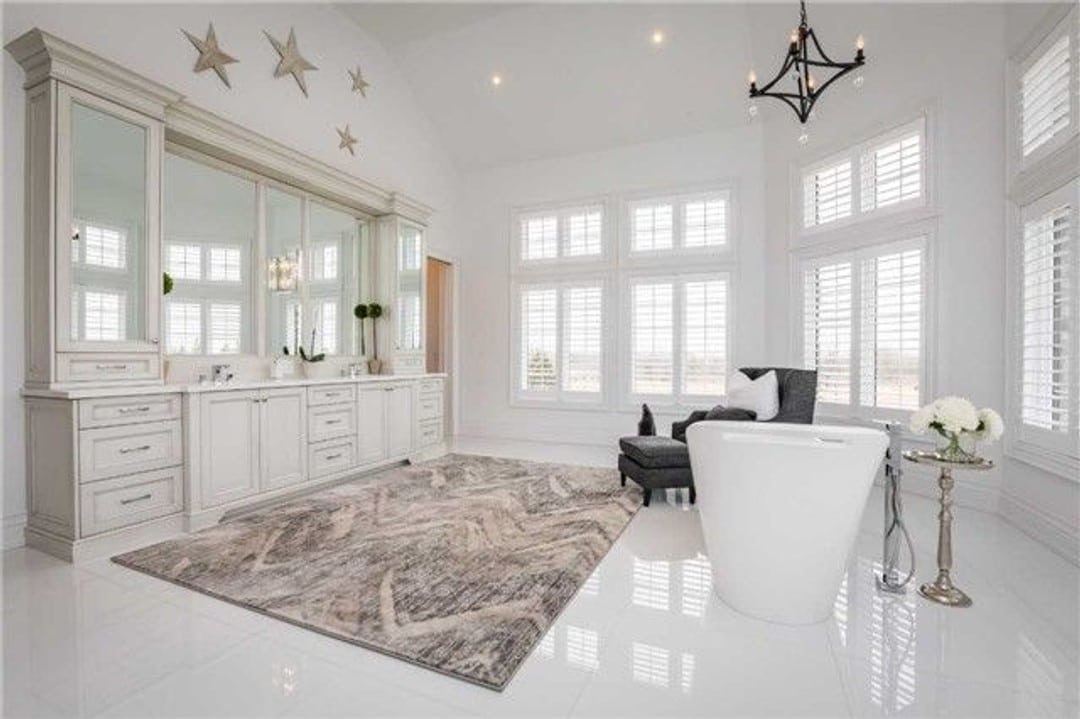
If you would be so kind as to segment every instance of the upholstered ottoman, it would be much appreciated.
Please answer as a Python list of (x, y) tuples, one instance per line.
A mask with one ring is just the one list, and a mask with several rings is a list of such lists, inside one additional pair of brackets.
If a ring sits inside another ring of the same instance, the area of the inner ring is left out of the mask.
[(690, 503), (696, 502), (696, 495), (690, 463), (689, 452), (687, 445), (677, 440), (661, 436), (635, 436), (621, 438), (619, 442), (621, 453), (618, 458), (618, 466), (621, 476), (621, 482), (625, 487), (627, 476), (642, 487), (645, 507), (649, 505), (652, 489), (689, 488)]

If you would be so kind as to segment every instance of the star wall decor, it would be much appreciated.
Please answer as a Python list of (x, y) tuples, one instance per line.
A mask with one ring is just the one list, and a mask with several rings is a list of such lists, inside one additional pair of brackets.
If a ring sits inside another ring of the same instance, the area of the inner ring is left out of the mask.
[(303, 57), (298, 50), (294, 29), (290, 28), (287, 41), (283, 44), (264, 30), (264, 33), (278, 54), (280, 59), (274, 73), (276, 79), (288, 74), (292, 75), (306, 98), (308, 91), (304, 72), (319, 69)]
[(213, 24), (210, 22), (205, 39), (201, 39), (185, 30), (181, 29), (183, 33), (197, 50), (199, 54), (193, 72), (199, 73), (212, 68), (224, 84), (231, 89), (231, 85), (227, 75), (225, 65), (238, 62), (238, 60), (222, 51), (217, 40)]
[(366, 89), (370, 87), (370, 83), (366, 82), (363, 77), (360, 66), (358, 64), (356, 70), (348, 70), (348, 73), (352, 80), (352, 91), (361, 93), (362, 97), (366, 98)]
[(346, 149), (355, 157), (356, 153), (354, 146), (359, 142), (351, 133), (350, 126), (347, 124), (343, 130), (336, 128), (340, 140), (339, 145), (339, 149)]

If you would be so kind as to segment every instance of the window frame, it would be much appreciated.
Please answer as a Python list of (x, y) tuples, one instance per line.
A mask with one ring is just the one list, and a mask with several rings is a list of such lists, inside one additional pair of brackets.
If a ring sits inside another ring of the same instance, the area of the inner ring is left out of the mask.
[(873, 241), (837, 243), (829, 247), (795, 253), (791, 268), (791, 316), (795, 318), (792, 329), (793, 366), (805, 367), (805, 333), (804, 281), (805, 271), (815, 267), (847, 261), (852, 264), (850, 373), (849, 400), (847, 404), (817, 401), (817, 417), (843, 421), (891, 420), (902, 421), (909, 417), (912, 409), (896, 409), (862, 405), (860, 373), (862, 365), (861, 347), (863, 319), (862, 296), (862, 281), (863, 263), (868, 259), (915, 249), (921, 250), (921, 297), (919, 382), (920, 394), (917, 404), (924, 405), (934, 396), (936, 289), (936, 229), (931, 222), (898, 228), (890, 233), (875, 234)]
[[(511, 280), (511, 302), (510, 365), (511, 369), (510, 404), (515, 407), (522, 407), (595, 410), (607, 407), (610, 401), (609, 354), (608, 348), (612, 346), (612, 311), (614, 300), (609, 274), (605, 273), (588, 273), (562, 279), (547, 277), (528, 277)], [(595, 393), (564, 390), (562, 382), (564, 325), (563, 320), (564, 296), (565, 290), (577, 288), (592, 288), (599, 286), (601, 293), (600, 391)], [(524, 291), (555, 289), (556, 301), (555, 389), (550, 392), (530, 391), (522, 388), (523, 370), (521, 359), (522, 341), (522, 299)]]
[[(611, 207), (606, 197), (593, 197), (573, 201), (511, 208), (511, 272), (553, 271), (566, 267), (590, 268), (611, 263)], [(569, 255), (566, 251), (569, 232), (568, 225), (571, 216), (589, 213), (595, 210), (600, 210), (600, 253), (590, 255)], [(522, 224), (526, 220), (550, 216), (556, 217), (556, 252), (555, 257), (528, 259), (524, 255)]]
[[(880, 224), (886, 233), (894, 223), (915, 222), (935, 214), (936, 202), (936, 135), (935, 112), (933, 107), (926, 107), (898, 122), (891, 122), (868, 133), (858, 142), (830, 150), (807, 162), (792, 165), (790, 185), (791, 190), (790, 235), (794, 245), (823, 241), (835, 233), (856, 232), (864, 234), (871, 223)], [(910, 134), (916, 128), (920, 136), (921, 159), (920, 163), (921, 191), (918, 197), (864, 211), (862, 207), (863, 158), (874, 148)], [(824, 223), (805, 227), (805, 178), (810, 174), (840, 163), (846, 159), (851, 165), (851, 212), (847, 217)]]
[[(684, 393), (685, 366), (683, 361), (685, 332), (685, 287), (686, 283), (721, 279), (725, 281), (725, 359), (727, 365), (723, 373), (726, 394), (726, 379), (737, 365), (733, 358), (736, 317), (736, 272), (734, 267), (718, 266), (710, 269), (687, 272), (668, 269), (656, 272), (632, 271), (620, 277), (619, 286), (620, 301), (618, 307), (620, 333), (617, 376), (619, 385), (620, 409), (624, 411), (636, 411), (642, 403), (648, 403), (652, 409), (667, 413), (688, 411), (714, 405), (723, 399), (724, 394), (710, 395)], [(672, 391), (671, 395), (633, 392), (633, 361), (632, 354), (633, 332), (633, 287), (637, 284), (670, 282), (673, 286)]]
[[(695, 268), (703, 260), (713, 263), (732, 263), (736, 261), (738, 229), (738, 195), (736, 185), (730, 182), (718, 182), (694, 187), (640, 192), (624, 195), (619, 198), (618, 247), (619, 263), (630, 268), (643, 266), (653, 267), (659, 264), (687, 264)], [(688, 203), (707, 200), (721, 198), (725, 204), (725, 230), (724, 243), (719, 246), (704, 245), (687, 247), (685, 243), (685, 208)], [(664, 203), (672, 204), (672, 247), (658, 250), (633, 250), (633, 213), (636, 208)]]

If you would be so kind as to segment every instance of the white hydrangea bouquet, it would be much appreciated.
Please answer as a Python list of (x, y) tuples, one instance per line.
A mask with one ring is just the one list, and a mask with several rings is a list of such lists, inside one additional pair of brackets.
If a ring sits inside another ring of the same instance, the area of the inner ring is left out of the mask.
[[(944, 442), (938, 449), (938, 456), (945, 461), (969, 463), (979, 461), (973, 449), (976, 442), (994, 442), (1002, 436), (1004, 429), (1003, 420), (997, 412), (989, 408), (978, 410), (970, 400), (962, 397), (949, 396), (938, 399), (914, 412), (910, 419), (909, 429), (916, 434), (923, 434), (932, 429), (940, 435)], [(970, 442), (971, 449), (964, 448), (965, 441)]]

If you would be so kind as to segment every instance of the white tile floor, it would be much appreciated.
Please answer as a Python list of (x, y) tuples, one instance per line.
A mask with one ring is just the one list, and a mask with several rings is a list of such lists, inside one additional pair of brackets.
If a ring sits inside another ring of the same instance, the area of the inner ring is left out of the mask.
[[(102, 561), (75, 568), (34, 551), (14, 550), (3, 555), (3, 716), (223, 717), (320, 716), (595, 716), (897, 715), (914, 716), (1078, 716), (1078, 599), (1080, 570), (995, 517), (959, 509), (956, 526), (957, 582), (976, 599), (973, 609), (940, 608), (914, 596), (887, 598), (875, 592), (871, 572), (879, 558), (880, 494), (873, 494), (833, 618), (823, 625), (801, 628), (774, 626), (737, 615), (714, 597), (696, 513), (675, 495), (641, 511), (501, 695), (207, 598)], [(590, 448), (461, 442), (460, 449), (590, 464), (611, 462), (610, 453)], [(908, 498), (906, 511), (919, 549), (920, 578), (932, 576), (936, 508), (928, 500)]]

